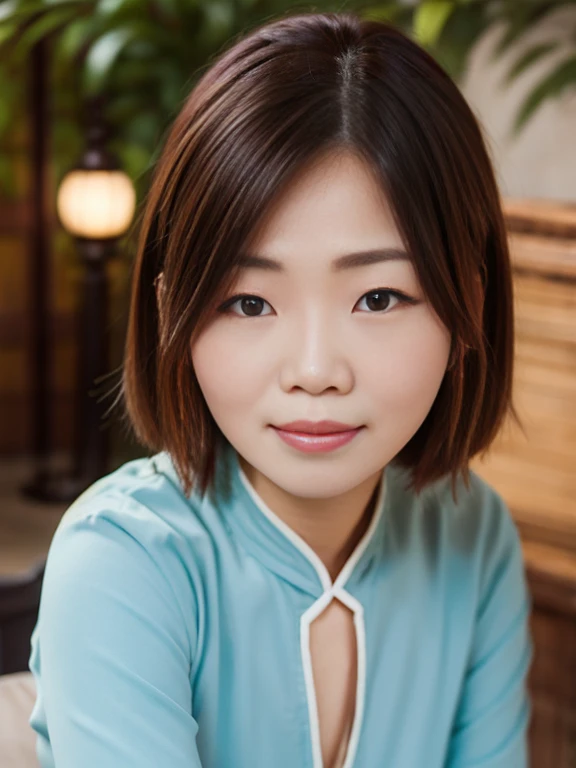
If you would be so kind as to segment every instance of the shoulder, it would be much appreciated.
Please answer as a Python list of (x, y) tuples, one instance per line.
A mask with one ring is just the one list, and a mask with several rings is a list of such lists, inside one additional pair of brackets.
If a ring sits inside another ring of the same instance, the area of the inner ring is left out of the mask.
[(157, 457), (146, 457), (127, 462), (91, 485), (68, 507), (61, 520), (55, 534), (54, 541), (75, 530), (122, 531), (130, 538), (156, 556), (168, 552), (181, 541), (190, 541), (203, 532), (198, 516), (198, 503), (196, 499), (186, 497), (176, 483), (164, 473), (158, 470)]
[(457, 502), (453, 500), (450, 478), (444, 478), (430, 489), (430, 498), (428, 503), (442, 509), (453, 543), (465, 556), (474, 553), (482, 562), (497, 550), (503, 547), (520, 546), (520, 539), (516, 525), (505, 500), (500, 492), (474, 470), (470, 470), (468, 488), (460, 476), (456, 488)]
[(446, 476), (429, 485), (421, 494), (417, 495), (406, 488), (407, 472), (396, 467), (391, 510), (395, 537), (399, 545), (416, 547), (428, 561), (442, 568), (449, 564), (452, 576), (457, 573), (475, 576), (479, 581), (489, 578), (489, 573), (506, 557), (521, 557), (522, 553), (519, 533), (507, 504), (501, 494), (487, 481), (474, 471), (470, 469), (468, 487), (460, 474), (456, 486), (456, 501), (453, 496), (451, 477)]
[(86, 489), (65, 512), (52, 539), (47, 558), (43, 590), (54, 593), (64, 588), (80, 597), (114, 591), (119, 596), (124, 595), (127, 602), (137, 600), (140, 606), (151, 604), (160, 596), (174, 606), (175, 611), (190, 618), (201, 594), (202, 571), (199, 554), (206, 532), (197, 515), (198, 504), (186, 497), (172, 480), (156, 469), (153, 458), (143, 458), (127, 462)]
[[(203, 609), (203, 591), (193, 542), (198, 526), (194, 509), (168, 478), (154, 471), (149, 458), (130, 461), (92, 485), (74, 501), (63, 516), (51, 542), (45, 566), (37, 624), (31, 638), (30, 668), (47, 693), (48, 720), (82, 699), (82, 706), (103, 706), (110, 691), (130, 704), (146, 699), (152, 706), (174, 699), (181, 712), (189, 701), (188, 678), (202, 637), (200, 616)], [(83, 693), (87, 679), (94, 697), (88, 702)], [(142, 697), (146, 689), (155, 695)], [(39, 712), (35, 722), (45, 715)]]
[(492, 485), (473, 470), (469, 470), (469, 483), (465, 484), (461, 474), (456, 484), (456, 499), (453, 498), (451, 477), (446, 476), (432, 484), (421, 494), (419, 506), (420, 514), (433, 520), (446, 532), (453, 544), (466, 553), (492, 548), (498, 539), (514, 536), (516, 529), (515, 524), (504, 498)]
[(434, 531), (447, 533), (461, 541), (462, 546), (477, 544), (482, 540), (489, 541), (503, 529), (510, 530), (514, 523), (507, 505), (503, 497), (492, 485), (473, 470), (469, 469), (469, 481), (467, 486), (461, 473), (455, 485), (456, 499), (452, 493), (452, 477), (447, 475), (430, 484), (418, 496), (408, 487), (409, 471), (395, 465), (392, 468), (390, 488), (391, 496), (391, 511), (397, 513), (395, 517), (410, 518), (406, 525), (413, 525), (420, 521), (427, 522), (431, 536)]
[(444, 478), (431, 486), (423, 497), (422, 516), (428, 515), (438, 523), (442, 532), (446, 558), (451, 560), (455, 573), (473, 581), (480, 601), (492, 591), (498, 582), (508, 574), (509, 583), (515, 581), (515, 591), (518, 595), (525, 593), (523, 553), (519, 531), (503, 496), (487, 481), (474, 471), (470, 469), (468, 489), (460, 477), (457, 484), (457, 502), (453, 499), (450, 478)]

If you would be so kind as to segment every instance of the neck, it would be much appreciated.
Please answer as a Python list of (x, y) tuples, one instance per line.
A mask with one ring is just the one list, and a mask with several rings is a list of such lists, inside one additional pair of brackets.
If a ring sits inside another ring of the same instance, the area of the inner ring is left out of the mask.
[(289, 520), (285, 520), (304, 540), (316, 553), (325, 565), (330, 577), (334, 581), (360, 542), (370, 525), (374, 511), (378, 489), (378, 480), (368, 491), (363, 493), (359, 503), (352, 512), (351, 507), (339, 508), (339, 504), (333, 504), (327, 514), (318, 513), (304, 514), (299, 511)]
[(311, 499), (296, 497), (287, 493), (249, 465), (239, 456), (240, 463), (253, 488), (274, 513), (281, 519), (311, 547), (326, 567), (333, 582), (369, 527), (373, 516), (381, 475), (380, 471), (358, 486), (340, 497), (328, 499)]
[[(342, 546), (338, 549), (337, 544), (334, 552), (327, 551), (324, 556), (320, 555), (330, 574), (332, 581), (336, 579), (345, 564), (354, 551), (368, 529), (373, 517), (378, 487), (377, 482), (374, 490), (359, 519), (348, 535), (344, 534), (342, 536), (343, 541)], [(315, 551), (322, 550), (320, 545)]]

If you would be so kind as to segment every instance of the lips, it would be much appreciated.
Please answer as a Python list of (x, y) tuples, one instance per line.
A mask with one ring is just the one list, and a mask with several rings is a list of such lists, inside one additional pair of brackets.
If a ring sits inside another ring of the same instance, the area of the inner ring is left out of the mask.
[[(330, 433), (325, 432), (319, 433), (314, 433), (298, 431), (290, 431), (286, 429), (271, 426), (281, 440), (290, 447), (304, 453), (322, 453), (336, 450), (350, 443), (366, 427), (362, 426), (357, 428), (343, 430), (338, 426), (339, 431)], [(334, 428), (334, 421), (329, 425)], [(306, 428), (310, 430), (310, 422)], [(317, 428), (318, 423), (312, 425)], [(321, 429), (326, 429), (326, 426), (322, 426)]]
[(279, 426), (278, 428), (288, 432), (296, 432), (306, 434), (329, 434), (347, 432), (358, 428), (356, 426), (340, 422), (329, 420), (323, 420), (315, 422), (304, 420), (296, 420)]

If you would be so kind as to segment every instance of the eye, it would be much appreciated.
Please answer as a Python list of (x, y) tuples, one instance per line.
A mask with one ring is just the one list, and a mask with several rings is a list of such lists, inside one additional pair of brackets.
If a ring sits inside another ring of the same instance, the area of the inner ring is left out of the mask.
[[(382, 288), (377, 288), (363, 295), (359, 301), (369, 297), (368, 302), (369, 308), (375, 310), (368, 313), (373, 314), (387, 314), (386, 310), (390, 308), (390, 297), (396, 300), (396, 304), (391, 305), (394, 307), (399, 304), (416, 304), (417, 300), (401, 292)], [(236, 304), (240, 304), (241, 308), (248, 313), (246, 314), (231, 313), (241, 317), (262, 317), (267, 315), (258, 314), (262, 304), (269, 304), (263, 299), (255, 295), (244, 294), (240, 294), (230, 298), (219, 308), (219, 312), (225, 313)]]
[(402, 304), (415, 304), (416, 300), (409, 296), (401, 292), (382, 288), (377, 288), (363, 295), (360, 300), (361, 301), (368, 297), (367, 304), (369, 308), (375, 311), (369, 313), (383, 314), (390, 306), (390, 297), (396, 300), (396, 304), (393, 304), (392, 307)]
[[(239, 315), (246, 317), (259, 317), (258, 311), (263, 303), (268, 304), (265, 300), (258, 296), (245, 294), (241, 294), (231, 298), (222, 305), (219, 309), (219, 311), (225, 313), (233, 306), (238, 303), (249, 313), (246, 315)], [(234, 312), (231, 314), (239, 314)]]

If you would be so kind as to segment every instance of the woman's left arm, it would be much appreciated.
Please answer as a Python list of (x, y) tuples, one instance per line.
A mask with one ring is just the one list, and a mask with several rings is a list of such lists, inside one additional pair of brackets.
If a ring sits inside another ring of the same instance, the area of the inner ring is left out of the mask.
[(486, 540), (485, 563), (482, 578), (482, 586), (470, 659), (456, 716), (450, 742), (446, 768), (529, 768), (527, 734), (531, 711), (531, 705), (527, 684), (527, 677), (533, 655), (533, 641), (529, 626), (531, 600), (527, 586), (521, 541), (515, 524), (502, 498), (497, 493), (493, 497), (497, 506), (496, 522)]

